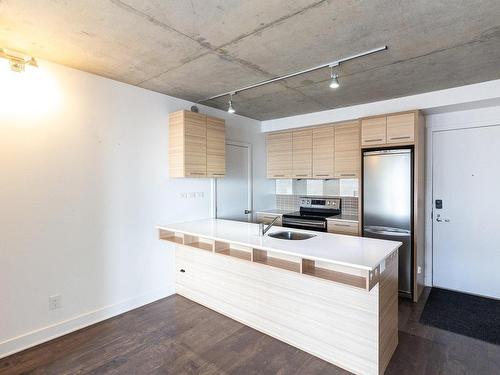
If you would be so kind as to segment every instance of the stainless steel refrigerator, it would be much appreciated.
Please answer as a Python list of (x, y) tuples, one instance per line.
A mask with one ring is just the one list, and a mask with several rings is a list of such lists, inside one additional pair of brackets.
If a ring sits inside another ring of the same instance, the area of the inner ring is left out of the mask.
[(398, 241), (403, 243), (399, 250), (399, 294), (403, 296), (412, 297), (413, 288), (412, 277), (412, 261), (413, 257), (412, 228), (413, 202), (413, 157), (411, 149), (396, 149), (394, 150), (367, 151), (363, 152), (363, 236), (366, 237)]

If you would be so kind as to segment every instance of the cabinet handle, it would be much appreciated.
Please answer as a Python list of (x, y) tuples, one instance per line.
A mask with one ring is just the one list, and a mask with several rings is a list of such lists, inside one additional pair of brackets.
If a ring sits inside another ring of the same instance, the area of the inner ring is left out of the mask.
[(297, 174), (294, 176), (299, 177), (306, 177), (309, 175), (305, 174)]
[(353, 173), (350, 174), (342, 173), (341, 176), (349, 177), (353, 177), (357, 175)]
[(273, 175), (273, 177), (283, 177), (286, 176), (282, 174), (278, 175), (274, 174), (276, 175)]
[(210, 175), (219, 176), (223, 176), (226, 174), (220, 173), (213, 173)]
[(328, 177), (331, 175), (327, 174), (315, 174), (316, 177)]
[(367, 143), (370, 142), (374, 142), (381, 141), (384, 139), (379, 138), (377, 139), (371, 139), (365, 140), (363, 141)]
[(199, 172), (189, 172), (190, 175), (206, 175), (205, 173)]
[(333, 223), (334, 226), (347, 227), (351, 227), (351, 226), (347, 224)]
[(410, 136), (400, 136), (398, 137), (390, 137), (390, 140), (396, 140), (409, 139), (412, 137)]

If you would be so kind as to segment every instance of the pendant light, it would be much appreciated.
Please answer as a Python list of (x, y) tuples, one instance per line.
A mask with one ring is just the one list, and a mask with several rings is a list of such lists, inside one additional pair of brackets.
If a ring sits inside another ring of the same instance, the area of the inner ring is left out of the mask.
[(330, 72), (331, 80), (329, 87), (333, 89), (340, 87), (340, 84), (338, 78), (339, 77), (338, 74), (333, 72), (333, 67), (331, 64), (330, 68)]
[(232, 114), (235, 113), (235, 110), (232, 104), (232, 97), (234, 93), (231, 93), (229, 94), (230, 96), (228, 104), (228, 108), (227, 112)]

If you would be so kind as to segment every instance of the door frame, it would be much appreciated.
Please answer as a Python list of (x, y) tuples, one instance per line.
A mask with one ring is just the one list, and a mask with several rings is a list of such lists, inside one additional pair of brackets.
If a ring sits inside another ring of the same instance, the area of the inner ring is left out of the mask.
[[(225, 145), (247, 148), (248, 168), (248, 195), (247, 206), (251, 213), (248, 217), (248, 222), (252, 222), (253, 206), (253, 152), (251, 143), (230, 140), (226, 140)], [(211, 214), (212, 218), (217, 218), (217, 182), (218, 178), (212, 178), (211, 190), (212, 192), (212, 207)]]
[(431, 113), (425, 115), (426, 131), (426, 166), (425, 211), (425, 244), (426, 248), (425, 265), (426, 263), (424, 284), (428, 286), (433, 286), (433, 186), (433, 141), (434, 133), (464, 129), (468, 129), (484, 127), (496, 126), (500, 125), (500, 106), (482, 108), (452, 112)]

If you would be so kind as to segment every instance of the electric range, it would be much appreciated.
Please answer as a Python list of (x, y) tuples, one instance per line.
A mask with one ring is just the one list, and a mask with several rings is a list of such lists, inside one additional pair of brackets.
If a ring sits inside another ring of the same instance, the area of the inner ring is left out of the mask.
[(300, 197), (300, 207), (299, 211), (283, 215), (282, 223), (283, 227), (312, 230), (326, 232), (327, 230), (327, 218), (341, 214), (341, 198), (308, 197)]

